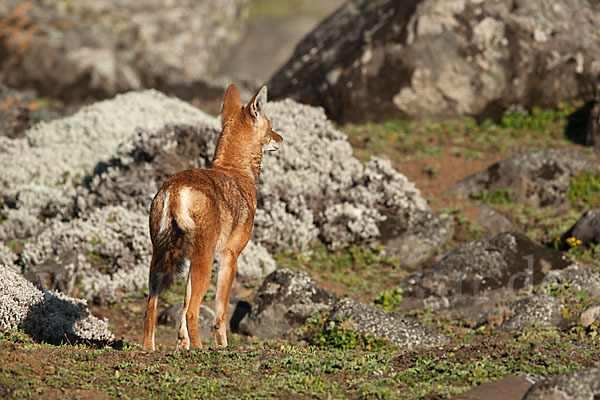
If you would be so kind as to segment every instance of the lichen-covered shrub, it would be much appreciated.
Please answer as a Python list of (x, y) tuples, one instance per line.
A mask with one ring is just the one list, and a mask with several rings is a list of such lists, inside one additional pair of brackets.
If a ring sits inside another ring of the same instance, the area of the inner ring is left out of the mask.
[(385, 219), (383, 211), (396, 212), (401, 209), (427, 209), (427, 204), (413, 184), (391, 167), (388, 161), (375, 159), (363, 166), (355, 157), (345, 135), (334, 128), (327, 119), (322, 109), (303, 105), (290, 100), (269, 103), (268, 113), (275, 129), (285, 138), (280, 150), (264, 157), (259, 194), (260, 204), (255, 223), (255, 238), (273, 250), (303, 249), (317, 236), (334, 249), (377, 238), (379, 234), (378, 224)]
[[(75, 193), (74, 186), (78, 185), (96, 168), (115, 154), (119, 145), (136, 133), (138, 129), (156, 130), (170, 123), (215, 124), (214, 119), (188, 104), (155, 91), (150, 90), (142, 92), (132, 92), (85, 107), (72, 116), (36, 125), (25, 133), (25, 137), (18, 139), (0, 138), (0, 195), (11, 203), (7, 213), (8, 221), (0, 226), (0, 240), (6, 240), (17, 236), (24, 237), (38, 232), (42, 228), (40, 220), (63, 212), (71, 206)], [(43, 215), (45, 211), (51, 215)]]
[(108, 321), (98, 319), (90, 314), (84, 301), (74, 299), (57, 292), (50, 292), (44, 289), (39, 289), (10, 267), (0, 265), (0, 272), (2, 276), (0, 283), (0, 327), (4, 329), (22, 329), (38, 340), (53, 343), (59, 343), (63, 341), (76, 342), (90, 342), (94, 343), (111, 341), (115, 338), (108, 328)]
[(17, 259), (17, 255), (9, 248), (4, 244), (5, 243), (0, 242), (0, 264), (11, 267), (14, 267), (14, 263)]
[(65, 280), (70, 281), (70, 275), (76, 274), (81, 292), (89, 300), (114, 301), (120, 299), (120, 288), (139, 289), (146, 286), (151, 254), (151, 248), (147, 232), (148, 216), (138, 211), (131, 211), (121, 206), (108, 206), (95, 210), (85, 219), (75, 219), (69, 222), (55, 221), (39, 234), (35, 241), (25, 244), (21, 257), (26, 266), (51, 261), (67, 266)]

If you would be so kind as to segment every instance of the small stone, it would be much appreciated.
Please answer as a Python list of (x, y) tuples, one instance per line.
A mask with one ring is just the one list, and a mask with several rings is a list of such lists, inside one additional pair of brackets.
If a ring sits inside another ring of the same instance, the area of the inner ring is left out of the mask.
[(341, 319), (345, 321), (347, 328), (359, 333), (370, 334), (378, 338), (384, 338), (391, 343), (405, 349), (410, 349), (421, 345), (428, 346), (435, 346), (450, 342), (445, 336), (438, 332), (423, 326), (417, 322), (403, 317), (398, 314), (386, 311), (377, 307), (360, 302), (353, 299), (346, 298), (336, 303), (328, 317), (328, 321), (334, 321)]
[(519, 330), (531, 325), (536, 324), (540, 326), (551, 327), (559, 327), (563, 322), (562, 312), (563, 304), (557, 298), (546, 295), (536, 295), (526, 297), (516, 302), (509, 307), (513, 315), (500, 325), (501, 328), (507, 330)]
[(594, 323), (600, 320), (600, 305), (595, 305), (589, 307), (581, 313), (580, 318), (580, 325), (586, 328), (590, 326)]

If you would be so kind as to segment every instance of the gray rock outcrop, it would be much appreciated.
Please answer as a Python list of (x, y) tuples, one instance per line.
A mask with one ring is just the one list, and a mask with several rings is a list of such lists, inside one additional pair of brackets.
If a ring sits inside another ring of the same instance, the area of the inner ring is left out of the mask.
[(549, 283), (553, 281), (559, 284), (563, 284), (565, 281), (569, 283), (569, 288), (572, 293), (577, 293), (580, 291), (585, 291), (590, 296), (595, 297), (600, 296), (600, 271), (590, 266), (578, 263), (573, 263), (573, 265), (559, 271), (552, 271), (545, 277), (544, 281)]
[(141, 0), (77, 2), (64, 1), (40, 2), (29, 2), (21, 0), (5, 0), (0, 3), (3, 36), (0, 40), (0, 80), (14, 87), (34, 87), (40, 95), (72, 101), (110, 97), (123, 91), (176, 86), (181, 81), (201, 79), (215, 72), (230, 50), (240, 40), (244, 27), (244, 12), (248, 0), (198, 1), (194, 0), (156, 1), (149, 2)]
[(401, 308), (414, 307), (452, 308), (463, 312), (474, 320), (478, 320), (483, 314), (488, 306), (493, 306), (496, 302), (517, 297), (522, 288), (529, 288), (543, 281), (550, 271), (563, 269), (573, 264), (560, 252), (537, 245), (521, 233), (507, 232), (485, 239), (478, 239), (464, 244), (444, 254), (432, 267), (409, 275), (402, 284), (404, 298)]
[(438, 332), (427, 328), (415, 321), (405, 318), (398, 314), (386, 311), (374, 306), (370, 305), (348, 298), (338, 301), (331, 311), (328, 317), (328, 321), (342, 320), (346, 328), (363, 334), (370, 334), (381, 339), (383, 338), (390, 343), (395, 345), (403, 349), (411, 349), (420, 346), (433, 346), (440, 345), (450, 342), (445, 336)]
[(593, 367), (584, 370), (552, 376), (537, 383), (529, 389), (522, 400), (594, 400), (600, 397), (600, 367)]
[(245, 334), (267, 338), (281, 338), (286, 336), (291, 329), (301, 326), (312, 313), (324, 309), (328, 309), (336, 302), (336, 298), (321, 288), (304, 272), (285, 269), (278, 269), (272, 273), (264, 280), (255, 297), (251, 311), (239, 324), (239, 331)]
[(513, 230), (513, 226), (510, 220), (499, 212), (493, 208), (485, 204), (483, 204), (478, 207), (477, 217), (476, 218), (477, 225), (495, 235), (504, 232), (508, 231)]
[(386, 0), (374, 2), (367, 0), (350, 0), (333, 13), (300, 42), (290, 60), (271, 78), (272, 94), (278, 98), (289, 97), (303, 103), (322, 106), (330, 117), (338, 122), (380, 120), (392, 118), (430, 118), (437, 119), (460, 115), (483, 117), (498, 116), (510, 105), (554, 107), (558, 101), (591, 98), (600, 83), (600, 65), (597, 56), (600, 52), (599, 16), (588, 0), (579, 1), (575, 7), (570, 0), (505, 2), (474, 0)]
[(579, 321), (580, 325), (586, 328), (590, 327), (594, 323), (600, 324), (600, 304), (596, 304), (587, 308), (580, 314)]
[(459, 197), (479, 196), (484, 190), (493, 193), (499, 190), (508, 189), (511, 199), (517, 204), (528, 204), (535, 207), (551, 206), (556, 207), (564, 204), (567, 200), (566, 194), (573, 176), (582, 171), (596, 172), (599, 164), (574, 151), (550, 150), (542, 150), (529, 153), (520, 153), (493, 165), (486, 170), (471, 176), (457, 183), (448, 189), (448, 194)]

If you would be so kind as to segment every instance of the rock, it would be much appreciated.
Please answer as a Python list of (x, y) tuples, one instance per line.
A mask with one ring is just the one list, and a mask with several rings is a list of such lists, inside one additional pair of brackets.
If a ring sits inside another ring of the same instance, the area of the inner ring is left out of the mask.
[(574, 225), (563, 235), (561, 239), (563, 242), (567, 239), (573, 237), (581, 241), (581, 246), (588, 247), (591, 245), (595, 245), (600, 243), (600, 209), (593, 209), (595, 210), (590, 210), (584, 213)]
[(37, 340), (57, 344), (64, 342), (77, 343), (106, 344), (114, 339), (113, 335), (108, 329), (108, 321), (98, 319), (91, 315), (84, 301), (71, 298), (60, 293), (37, 288), (14, 270), (0, 264), (0, 270), (2, 277), (0, 281), (0, 329), (22, 329)]
[(478, 207), (479, 209), (477, 214), (476, 221), (477, 225), (495, 235), (500, 233), (512, 230), (513, 226), (509, 219), (491, 207), (487, 205), (483, 204)]
[(594, 400), (600, 397), (600, 367), (593, 367), (581, 371), (573, 372), (552, 376), (544, 380), (537, 383), (529, 389), (522, 400)]
[(385, 311), (377, 307), (363, 303), (348, 298), (339, 301), (335, 304), (328, 317), (328, 321), (343, 321), (345, 327), (356, 332), (364, 334), (370, 334), (378, 338), (383, 338), (390, 343), (398, 346), (403, 349), (411, 349), (420, 346), (436, 346), (450, 342), (445, 336), (438, 332), (427, 328), (415, 321), (407, 319), (398, 314)]
[[(202, 303), (200, 306), (198, 318), (198, 323), (201, 339), (206, 340), (212, 338), (213, 333), (214, 317), (215, 315), (213, 311)], [(157, 323), (178, 329), (181, 319), (182, 304), (177, 305), (173, 305), (167, 308), (160, 313), (157, 319)]]
[(560, 271), (552, 271), (544, 278), (544, 282), (550, 282), (554, 279), (559, 285), (567, 281), (570, 291), (573, 293), (577, 293), (584, 290), (589, 296), (594, 297), (600, 296), (600, 272), (593, 267), (577, 263), (574, 263), (570, 266)]
[(48, 121), (61, 117), (58, 111), (51, 109), (37, 101), (35, 97), (28, 93), (10, 88), (0, 82), (0, 134), (12, 138), (22, 137), (23, 133), (29, 128), (39, 122), (44, 121)]
[(68, 102), (109, 97), (123, 91), (176, 86), (181, 80), (200, 79), (216, 72), (221, 62), (241, 37), (244, 27), (244, 13), (248, 0), (198, 1), (183, 0), (146, 2), (141, 0), (79, 2), (72, 4), (65, 0), (35, 4), (22, 0), (5, 0), (0, 6), (0, 13), (3, 17), (3, 31), (8, 32), (0, 43), (0, 51), (4, 56), (0, 62), (0, 80), (14, 87), (34, 87), (41, 96), (63, 99)]
[(368, 0), (353, 0), (347, 2), (327, 18), (299, 43), (293, 56), (271, 79), (272, 95), (278, 98), (288, 97), (307, 104), (322, 106), (330, 117), (338, 122), (357, 122), (395, 118), (409, 119), (428, 118), (437, 119), (460, 115), (470, 115), (482, 118), (490, 116), (497, 117), (510, 105), (553, 107), (560, 101), (586, 99), (598, 86), (600, 67), (596, 61), (600, 48), (598, 12), (585, 0), (573, 7), (570, 0), (558, 0), (551, 2), (494, 2), (466, 0), (445, 1), (431, 0), (412, 1), (386, 0), (374, 3)]
[(428, 306), (435, 308), (452, 308), (465, 313), (473, 320), (478, 320), (488, 307), (499, 301), (516, 297), (520, 289), (533, 286), (541, 282), (551, 270), (561, 270), (572, 264), (562, 253), (536, 244), (520, 233), (507, 232), (489, 238), (475, 240), (464, 244), (446, 253), (432, 267), (409, 275), (402, 284), (404, 300), (400, 308), (408, 308)]
[(239, 326), (240, 332), (249, 335), (267, 338), (281, 338), (286, 336), (291, 329), (301, 326), (312, 313), (324, 309), (329, 309), (336, 301), (335, 297), (319, 287), (315, 283), (305, 272), (282, 269), (278, 269), (272, 273), (264, 280), (255, 297), (250, 314), (240, 321)]
[(574, 151), (550, 150), (543, 150), (530, 153), (521, 153), (493, 165), (486, 170), (457, 183), (448, 189), (448, 194), (458, 197), (477, 197), (485, 190), (491, 193), (501, 190), (508, 190), (513, 201), (519, 204), (528, 204), (534, 207), (558, 207), (567, 201), (566, 194), (572, 177), (576, 174), (583, 171), (596, 171), (598, 166), (595, 162)]
[(450, 398), (450, 400), (521, 400), (523, 396), (532, 385), (533, 384), (528, 377), (522, 376), (510, 376), (500, 380), (484, 383), (462, 394)]
[(596, 304), (587, 308), (581, 314), (579, 320), (580, 325), (587, 328), (596, 322), (600, 322), (600, 304)]
[(592, 107), (590, 109), (586, 130), (585, 145), (593, 147), (596, 153), (600, 153), (600, 101), (597, 100), (592, 103)]
[(182, 309), (181, 305), (172, 305), (167, 308), (160, 313), (157, 318), (157, 323), (159, 324), (166, 325), (173, 328), (177, 327), (179, 323), (181, 311)]
[(387, 255), (399, 259), (402, 265), (411, 266), (421, 264), (433, 256), (447, 241), (451, 239), (454, 231), (454, 225), (453, 218), (447, 214), (443, 214), (418, 210), (398, 216), (388, 216), (379, 228), (382, 233), (380, 240), (385, 246)]
[(557, 298), (542, 294), (538, 295), (529, 296), (519, 300), (509, 307), (513, 315), (501, 324), (500, 328), (507, 330), (521, 330), (526, 327), (536, 324), (543, 327), (558, 327), (562, 325), (564, 321), (562, 315), (563, 303)]

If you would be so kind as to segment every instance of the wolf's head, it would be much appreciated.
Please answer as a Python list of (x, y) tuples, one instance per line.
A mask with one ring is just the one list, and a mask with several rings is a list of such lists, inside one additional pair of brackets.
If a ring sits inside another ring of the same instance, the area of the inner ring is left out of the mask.
[(277, 150), (283, 139), (280, 135), (273, 131), (271, 123), (265, 114), (265, 108), (267, 101), (267, 88), (264, 84), (253, 97), (248, 104), (244, 107), (237, 88), (234, 84), (230, 84), (224, 96), (221, 120), (224, 131), (229, 126), (234, 130), (246, 133), (250, 130), (254, 140), (258, 141), (267, 150)]

